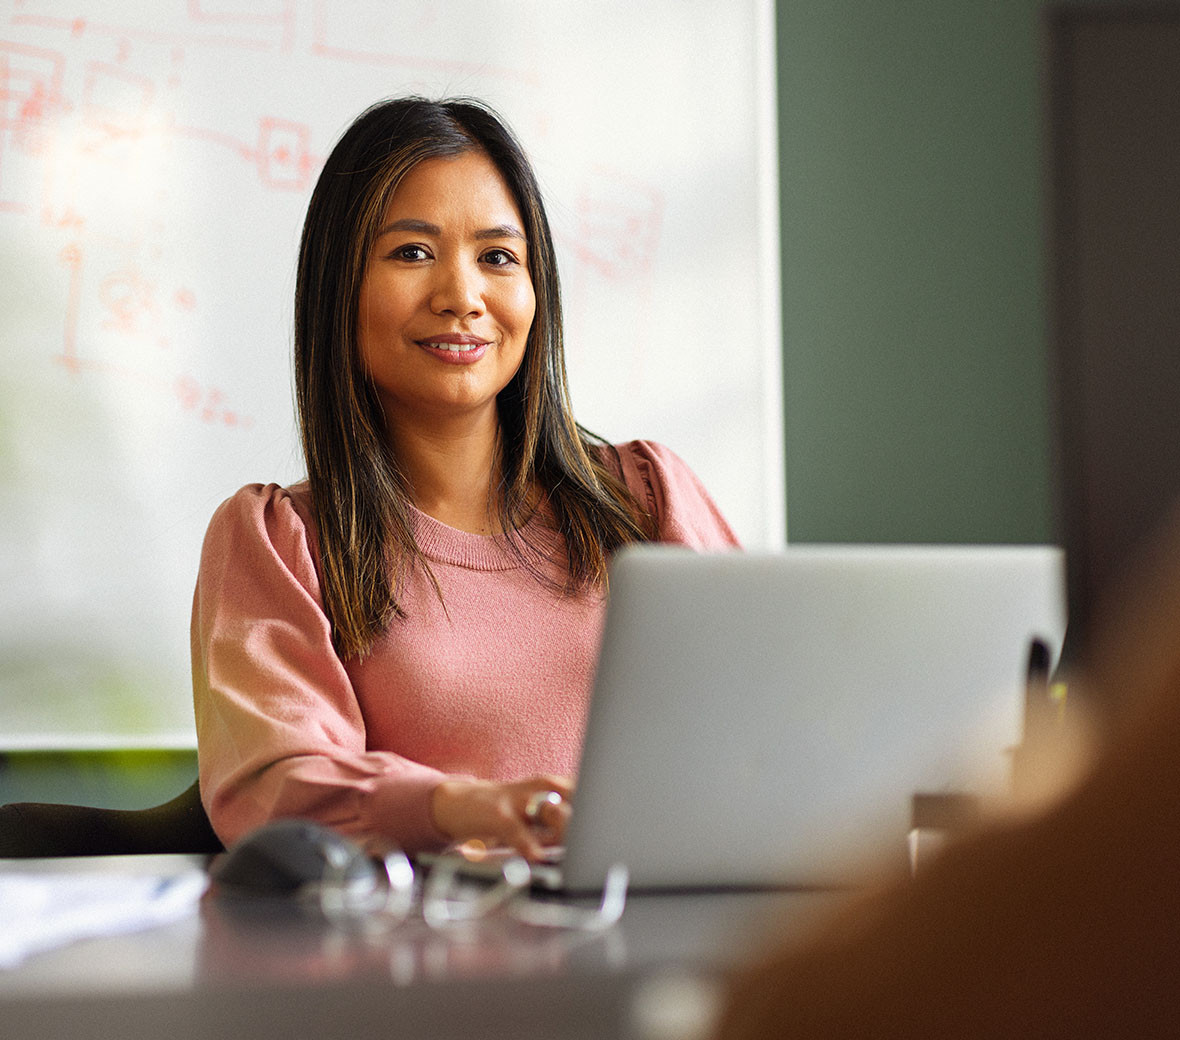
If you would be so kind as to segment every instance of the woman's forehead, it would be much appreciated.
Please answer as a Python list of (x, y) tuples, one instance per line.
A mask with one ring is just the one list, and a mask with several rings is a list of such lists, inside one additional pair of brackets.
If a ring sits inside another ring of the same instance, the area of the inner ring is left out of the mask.
[(398, 221), (417, 221), (436, 226), (465, 222), (485, 228), (512, 226), (524, 233), (524, 221), (511, 189), (500, 170), (485, 152), (471, 149), (454, 156), (436, 157), (423, 160), (406, 172), (393, 191), (382, 218), (382, 228)]

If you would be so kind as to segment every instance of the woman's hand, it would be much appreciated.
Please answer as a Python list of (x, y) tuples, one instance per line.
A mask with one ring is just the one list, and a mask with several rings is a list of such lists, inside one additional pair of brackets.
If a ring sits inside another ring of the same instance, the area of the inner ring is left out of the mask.
[[(570, 778), (544, 775), (510, 783), (475, 780), (449, 780), (441, 782), (433, 791), (431, 809), (435, 826), (455, 842), (480, 841), (489, 847), (506, 847), (514, 849), (530, 861), (540, 860), (545, 847), (559, 844), (563, 839), (570, 812), (569, 799), (574, 789)], [(561, 800), (542, 798), (546, 792), (556, 792)], [(529, 818), (530, 799), (533, 799), (534, 815)]]

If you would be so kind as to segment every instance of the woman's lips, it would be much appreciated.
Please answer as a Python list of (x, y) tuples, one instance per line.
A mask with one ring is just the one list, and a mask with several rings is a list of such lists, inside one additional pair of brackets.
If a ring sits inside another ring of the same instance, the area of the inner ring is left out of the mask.
[(490, 342), (481, 338), (467, 335), (445, 335), (416, 341), (419, 346), (433, 356), (445, 362), (455, 364), (470, 364), (482, 358), (490, 345)]

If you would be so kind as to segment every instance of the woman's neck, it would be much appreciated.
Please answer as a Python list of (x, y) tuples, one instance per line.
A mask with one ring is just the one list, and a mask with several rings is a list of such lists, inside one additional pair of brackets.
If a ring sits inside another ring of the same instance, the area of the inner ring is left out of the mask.
[(498, 425), (498, 420), (490, 426), (486, 423), (445, 430), (416, 428), (391, 431), (398, 462), (409, 483), (414, 503), (418, 509), (447, 525), (470, 533), (491, 534), (497, 528), (492, 513), (501, 471)]

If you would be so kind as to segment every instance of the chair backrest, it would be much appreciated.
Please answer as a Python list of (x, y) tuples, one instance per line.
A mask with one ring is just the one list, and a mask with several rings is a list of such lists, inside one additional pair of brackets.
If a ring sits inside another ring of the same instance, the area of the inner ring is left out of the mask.
[(168, 802), (140, 810), (125, 810), (66, 804), (23, 802), (0, 806), (0, 858), (14, 858), (171, 853), (213, 853), (222, 851), (223, 846), (210, 824), (200, 798), (198, 783), (194, 782), (187, 790)]

